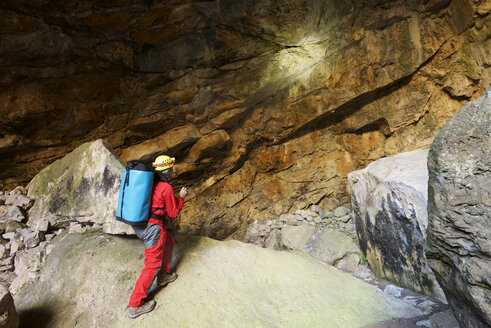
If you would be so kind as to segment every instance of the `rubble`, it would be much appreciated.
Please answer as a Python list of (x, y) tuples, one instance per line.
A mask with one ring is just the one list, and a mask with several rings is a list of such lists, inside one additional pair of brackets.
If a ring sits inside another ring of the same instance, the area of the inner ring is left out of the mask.
[(80, 233), (92, 228), (102, 228), (102, 226), (76, 222), (68, 218), (51, 216), (41, 222), (46, 223), (32, 226), (27, 225), (28, 218), (26, 214), (33, 205), (35, 201), (27, 196), (27, 190), (20, 186), (10, 191), (0, 191), (0, 285), (6, 286), (14, 296), (22, 288), (37, 278), (39, 268), (52, 248), (51, 241), (63, 232), (74, 233)]
[(328, 264), (333, 265), (344, 271), (354, 272), (360, 264), (361, 253), (358, 246), (357, 237), (350, 210), (341, 206), (332, 211), (327, 211), (314, 204), (309, 210), (297, 210), (292, 214), (282, 214), (277, 219), (264, 221), (257, 220), (249, 226), (244, 241), (266, 248), (281, 249), (291, 249), (304, 252)]

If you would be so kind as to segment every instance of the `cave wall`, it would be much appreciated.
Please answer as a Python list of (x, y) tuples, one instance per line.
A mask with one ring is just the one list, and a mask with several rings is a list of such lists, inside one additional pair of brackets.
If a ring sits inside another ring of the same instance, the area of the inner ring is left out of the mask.
[(491, 82), (490, 4), (485, 1), (473, 0), (388, 1), (380, 0), (353, 1), (317, 0), (259, 1), (246, 0), (186, 1), (101, 1), (23, 1), (5, 0), (0, 5), (0, 181), (6, 187), (28, 182), (40, 169), (87, 141), (103, 137), (125, 161), (136, 159), (147, 161), (162, 151), (174, 155), (178, 160), (176, 188), (186, 184), (190, 190), (189, 200), (181, 216), (181, 230), (221, 238), (243, 236), (247, 221), (272, 219), (283, 213), (315, 204), (328, 208), (347, 203), (346, 174), (379, 158), (410, 150), (427, 148), (438, 131), (463, 104), (480, 96)]

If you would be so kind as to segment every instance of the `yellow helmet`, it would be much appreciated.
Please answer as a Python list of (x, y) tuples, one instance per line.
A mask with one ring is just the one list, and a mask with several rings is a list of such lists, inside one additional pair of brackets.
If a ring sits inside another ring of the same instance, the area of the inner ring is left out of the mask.
[(159, 155), (161, 156), (158, 156), (152, 164), (152, 165), (155, 169), (155, 171), (162, 171), (173, 167), (175, 162), (175, 158), (172, 158), (168, 156), (164, 155)]

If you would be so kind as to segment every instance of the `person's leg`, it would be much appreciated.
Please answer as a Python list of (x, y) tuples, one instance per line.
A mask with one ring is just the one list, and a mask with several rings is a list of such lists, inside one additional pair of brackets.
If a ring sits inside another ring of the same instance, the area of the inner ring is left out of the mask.
[(174, 242), (174, 240), (171, 232), (164, 229), (165, 237), (164, 249), (163, 251), (162, 266), (160, 272), (164, 272), (165, 273), (170, 274), (170, 268), (172, 253)]
[(142, 305), (142, 300), (147, 297), (151, 286), (156, 281), (156, 277), (162, 266), (162, 259), (165, 242), (165, 235), (162, 228), (158, 225), (154, 224), (149, 224), (145, 230), (143, 237), (145, 248), (145, 254), (144, 267), (136, 283), (129, 302), (129, 307), (138, 307)]
[(178, 276), (176, 272), (170, 273), (170, 265), (172, 254), (172, 250), (174, 243), (173, 237), (171, 231), (165, 231), (165, 235), (166, 233), (164, 248), (162, 261), (162, 265), (158, 279), (158, 285), (161, 287), (165, 287), (170, 283), (176, 280)]

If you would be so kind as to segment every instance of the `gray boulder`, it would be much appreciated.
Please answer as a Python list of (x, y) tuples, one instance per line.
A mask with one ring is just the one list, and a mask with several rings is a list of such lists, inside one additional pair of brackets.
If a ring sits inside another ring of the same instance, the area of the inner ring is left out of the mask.
[(17, 206), (10, 206), (7, 213), (6, 212), (5, 219), (6, 221), (11, 220), (18, 222), (21, 222), (25, 220), (25, 215), (22, 209)]
[(338, 263), (344, 259), (342, 268), (349, 268), (350, 266), (345, 264), (353, 262), (353, 254), (356, 262), (355, 267), (358, 263), (360, 256), (360, 250), (352, 238), (341, 232), (329, 229), (323, 229), (321, 228), (318, 234), (310, 243), (310, 254), (314, 257), (328, 264), (337, 266)]
[(25, 285), (36, 279), (38, 276), (38, 271), (41, 264), (44, 253), (43, 247), (39, 246), (38, 247), (25, 250), (21, 250), (16, 253), (14, 263), (16, 277), (12, 282), (9, 288), (10, 292), (14, 295)]
[(428, 162), (429, 176), (429, 191), (428, 212), (429, 218), (427, 255), (429, 263), (442, 287), (461, 327), (487, 327), (491, 326), (491, 174), (491, 87), (481, 98), (464, 106), (441, 130), (431, 145)]
[(19, 325), (19, 318), (16, 311), (13, 299), (11, 295), (6, 287), (0, 284), (0, 327), (5, 328), (17, 328)]
[(427, 263), (424, 251), (426, 243), (427, 215), (427, 151), (412, 151), (381, 159), (370, 164), (365, 169), (349, 173), (348, 177), (351, 193), (353, 212), (360, 246), (370, 266), (377, 277), (387, 279), (400, 286), (443, 299), (444, 295)]
[(430, 318), (430, 328), (460, 328), (460, 327), (454, 315), (450, 309), (446, 311), (433, 314)]
[(104, 140), (98, 140), (90, 143), (85, 143), (63, 158), (56, 161), (44, 169), (32, 179), (28, 186), (28, 196), (35, 199), (35, 203), (29, 211), (29, 217), (28, 224), (36, 230), (47, 231), (51, 219), (56, 218), (55, 221), (68, 221), (90, 222), (104, 225), (104, 232), (118, 234), (134, 234), (130, 226), (116, 221), (115, 216), (123, 163)]
[(317, 230), (317, 228), (313, 226), (309, 225), (302, 225), (298, 226), (285, 226), (282, 230), (282, 242), (285, 247), (294, 250), (298, 250), (308, 252), (308, 244), (314, 234)]
[(6, 205), (14, 205), (19, 207), (25, 210), (29, 209), (32, 205), (34, 201), (25, 195), (17, 193), (12, 192), (6, 199), (5, 202)]
[(289, 249), (299, 251), (310, 254), (313, 257), (327, 264), (335, 266), (346, 271), (354, 271), (359, 262), (361, 254), (360, 249), (353, 239), (341, 232), (323, 227), (317, 227), (309, 225), (302, 225), (300, 226), (287, 226), (282, 229), (281, 239), (284, 246)]
[(234, 241), (218, 241), (204, 237), (177, 236), (175, 244), (178, 280), (153, 294), (157, 304), (153, 312), (134, 320), (126, 318), (126, 308), (130, 294), (143, 266), (143, 243), (137, 239), (123, 238), (93, 231), (79, 234), (67, 234), (65, 238), (55, 242), (55, 246), (42, 267), (39, 279), (22, 289), (14, 298), (19, 315), (26, 326), (76, 327), (224, 327), (279, 327), (359, 327), (397, 317), (412, 317), (422, 314), (420, 310), (383, 293), (377, 288), (339, 270), (308, 257), (282, 251), (276, 251)]

